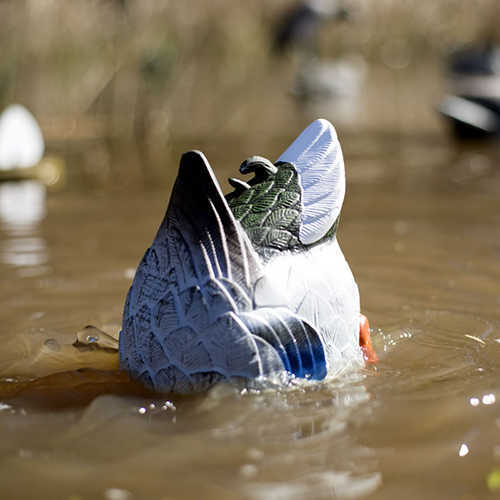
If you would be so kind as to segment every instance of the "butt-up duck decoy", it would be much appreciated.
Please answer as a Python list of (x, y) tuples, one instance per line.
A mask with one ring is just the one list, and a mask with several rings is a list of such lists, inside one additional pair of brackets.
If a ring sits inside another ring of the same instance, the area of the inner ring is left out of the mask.
[(120, 367), (154, 391), (187, 393), (205, 390), (220, 380), (277, 381), (281, 384), (293, 378), (320, 380), (337, 375), (348, 367), (361, 365), (365, 360), (373, 361), (377, 358), (370, 344), (368, 322), (361, 316), (358, 288), (337, 240), (339, 217), (345, 193), (345, 176), (342, 152), (334, 126), (321, 118), (308, 126), (275, 163), (256, 155), (241, 164), (240, 173), (255, 175), (248, 181), (229, 179), (234, 191), (224, 196), (205, 155), (198, 151), (184, 152), (166, 214), (151, 245), (140, 262), (126, 300), (119, 342)]

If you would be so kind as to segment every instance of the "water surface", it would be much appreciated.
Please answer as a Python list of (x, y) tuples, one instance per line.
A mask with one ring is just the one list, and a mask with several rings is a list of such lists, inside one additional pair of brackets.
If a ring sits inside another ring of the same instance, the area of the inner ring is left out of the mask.
[[(81, 328), (90, 323), (112, 333), (119, 328), (123, 303), (137, 263), (151, 241), (165, 210), (169, 190), (78, 190), (71, 184), (65, 191), (47, 194), (33, 185), (0, 185), (0, 201), (33, 190), (34, 207), (26, 207), (18, 218), (3, 210), (0, 225), (0, 334), (3, 346), (0, 367), (4, 376), (0, 384), (0, 497), (5, 498), (95, 499), (175, 499), (179, 498), (234, 499), (373, 498), (377, 499), (450, 498), (456, 499), (497, 498), (500, 493), (500, 286), (500, 183), (499, 152), (495, 146), (474, 145), (462, 149), (437, 136), (419, 136), (345, 134), (340, 131), (347, 168), (348, 189), (338, 236), (359, 285), (363, 312), (369, 316), (380, 364), (333, 381), (283, 390), (258, 393), (220, 386), (207, 394), (189, 397), (150, 395), (114, 372), (79, 371), (30, 380), (29, 375), (46, 375), (37, 365), (37, 352), (57, 352), (69, 345)], [(237, 163), (253, 152), (276, 157), (288, 140), (280, 137), (269, 151), (247, 151), (234, 145), (228, 156), (225, 143), (211, 149), (208, 155), (220, 180), (236, 173)], [(172, 165), (166, 185), (171, 185), (176, 168)]]

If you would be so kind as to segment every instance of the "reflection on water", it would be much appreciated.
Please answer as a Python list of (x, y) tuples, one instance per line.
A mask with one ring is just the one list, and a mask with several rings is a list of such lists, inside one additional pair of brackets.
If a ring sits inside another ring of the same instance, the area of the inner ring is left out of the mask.
[(46, 187), (39, 182), (34, 180), (25, 181), (0, 183), (0, 227), (5, 233), (0, 249), (0, 258), (3, 263), (21, 267), (37, 267), (40, 272), (41, 266), (49, 260), (45, 240), (38, 233), (38, 225), (45, 216), (46, 210)]
[[(0, 379), (0, 496), (7, 498), (118, 498), (297, 499), (301, 498), (450, 499), (496, 498), (500, 487), (499, 381), (500, 371), (500, 242), (497, 229), (500, 221), (500, 173), (497, 149), (480, 146), (461, 151), (434, 137), (351, 135), (341, 133), (347, 166), (348, 187), (339, 238), (360, 287), (362, 307), (374, 330), (373, 342), (381, 360), (376, 367), (345, 375), (343, 379), (286, 390), (257, 393), (220, 386), (207, 394), (189, 397), (150, 395), (115, 373), (73, 372), (33, 380)], [(2, 257), (0, 273), (8, 279), (0, 281), (2, 351), (17, 346), (16, 356), (26, 356), (21, 339), (35, 340), (55, 352), (87, 323), (108, 331), (106, 325), (119, 325), (124, 298), (138, 260), (153, 237), (165, 209), (166, 194), (136, 192), (103, 196), (63, 192), (51, 201), (50, 216), (43, 223), (45, 256), (50, 248), (50, 274), (18, 277), (19, 268)], [(10, 224), (2, 218), (2, 256), (7, 248), (37, 248), (38, 224)], [(215, 154), (209, 155), (220, 179), (233, 174), (237, 166), (226, 164), (224, 148), (211, 145)]]
[(45, 187), (37, 181), (22, 181), (18, 182), (8, 182), (0, 184), (0, 217), (4, 226), (11, 231), (24, 230), (28, 232), (42, 220), (45, 215)]
[(16, 238), (11, 238), (5, 242), (2, 254), (2, 259), (5, 263), (17, 266), (36, 266), (45, 263), (47, 259), (45, 252), (44, 243), (43, 239), (34, 237), (30, 238), (25, 238), (20, 237)]
[[(267, 444), (261, 444), (262, 456), (257, 463), (251, 460), (240, 468), (240, 474), (249, 480), (245, 490), (251, 498), (259, 499), (272, 498), (287, 498), (298, 499), (308, 497), (313, 491), (316, 498), (350, 498), (364, 496), (372, 492), (381, 484), (382, 476), (377, 470), (377, 464), (373, 450), (360, 444), (349, 431), (350, 425), (358, 425), (371, 416), (370, 395), (362, 384), (363, 376), (350, 376), (340, 383), (331, 382), (315, 389), (279, 395), (282, 400), (267, 424), (263, 424), (261, 413), (255, 423), (261, 438)], [(275, 450), (282, 448), (279, 454), (269, 452), (268, 444), (274, 442)], [(363, 467), (358, 466), (360, 456), (364, 461)], [(268, 403), (267, 414), (273, 405)], [(276, 395), (265, 395), (276, 400)]]
[[(340, 382), (287, 391), (256, 393), (220, 386), (205, 395), (168, 398), (101, 395), (80, 411), (58, 412), (48, 419), (34, 408), (24, 410), (24, 417), (19, 424), (25, 434), (20, 454), (14, 440), (5, 444), (8, 459), (0, 475), (29, 473), (33, 481), (39, 484), (50, 470), (57, 471), (57, 483), (45, 483), (42, 490), (47, 498), (61, 491), (76, 492), (84, 498), (102, 497), (108, 488), (119, 488), (135, 498), (172, 498), (303, 498), (314, 491), (312, 498), (353, 498), (373, 492), (382, 482), (374, 452), (358, 442), (350, 430), (352, 425), (360, 425), (371, 413), (366, 405), (370, 398), (363, 385), (363, 376), (357, 375)], [(43, 421), (54, 451), (50, 453), (50, 465), (44, 461), (46, 440), (37, 438), (33, 423)], [(19, 416), (17, 408), (27, 403), (21, 398), (4, 414), (4, 424)], [(141, 477), (141, 492), (137, 490), (137, 479)]]

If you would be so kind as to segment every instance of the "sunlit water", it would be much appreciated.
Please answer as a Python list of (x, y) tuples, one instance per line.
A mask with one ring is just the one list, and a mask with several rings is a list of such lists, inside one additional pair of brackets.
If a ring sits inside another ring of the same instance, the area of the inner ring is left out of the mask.
[[(480, 146), (460, 150), (438, 138), (341, 136), (347, 167), (348, 189), (339, 236), (360, 288), (363, 312), (370, 318), (379, 365), (346, 375), (340, 380), (260, 393), (220, 386), (207, 394), (190, 397), (150, 395), (116, 373), (76, 372), (53, 375), (30, 382), (25, 374), (40, 375), (32, 352), (41, 346), (54, 352), (73, 341), (76, 332), (89, 323), (110, 332), (119, 328), (123, 303), (136, 264), (151, 241), (165, 209), (169, 193), (134, 191), (121, 194), (73, 191), (47, 195), (36, 187), (0, 186), (0, 207), (10, 202), (0, 215), (0, 333), (3, 345), (0, 369), (4, 375), (0, 388), (0, 498), (103, 499), (107, 500), (201, 498), (205, 499), (402, 498), (497, 498), (500, 493), (500, 168), (497, 148)], [(237, 171), (223, 154), (210, 158), (221, 180)], [(17, 219), (10, 209), (17, 193), (24, 207)], [(35, 206), (27, 209), (28, 190)], [(254, 153), (277, 155), (275, 150)]]

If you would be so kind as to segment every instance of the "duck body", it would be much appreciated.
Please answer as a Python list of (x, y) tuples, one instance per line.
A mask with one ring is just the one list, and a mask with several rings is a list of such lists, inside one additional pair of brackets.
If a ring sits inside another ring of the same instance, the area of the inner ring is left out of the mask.
[(339, 215), (345, 190), (345, 177), (341, 150), (333, 126), (325, 120), (315, 120), (274, 164), (260, 157), (253, 157), (242, 164), (241, 173), (255, 172), (255, 177), (247, 183), (230, 179), (235, 191), (224, 197), (209, 165), (202, 153), (195, 151), (184, 153), (167, 212), (155, 238), (139, 265), (125, 304), (119, 350), (121, 367), (148, 387), (160, 392), (198, 392), (223, 379), (276, 379), (282, 381), (292, 376), (321, 380), (354, 364), (361, 365), (359, 293), (350, 269), (340, 249), (336, 236)]
[(452, 54), (447, 62), (448, 84), (450, 88), (450, 93), (444, 97), (438, 107), (438, 111), (449, 121), (453, 134), (460, 139), (477, 139), (498, 137), (500, 133), (500, 47), (489, 43), (462, 49)]

